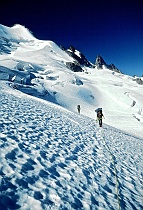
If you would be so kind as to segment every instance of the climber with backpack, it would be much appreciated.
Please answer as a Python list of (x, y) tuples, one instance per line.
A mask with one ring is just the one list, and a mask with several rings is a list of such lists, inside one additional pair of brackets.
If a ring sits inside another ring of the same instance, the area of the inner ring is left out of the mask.
[(97, 121), (99, 122), (99, 126), (102, 127), (102, 118), (104, 118), (104, 116), (102, 112), (102, 108), (99, 108), (94, 111), (97, 113)]
[(79, 115), (80, 113), (80, 109), (81, 109), (79, 104), (78, 106), (77, 104), (77, 108)]

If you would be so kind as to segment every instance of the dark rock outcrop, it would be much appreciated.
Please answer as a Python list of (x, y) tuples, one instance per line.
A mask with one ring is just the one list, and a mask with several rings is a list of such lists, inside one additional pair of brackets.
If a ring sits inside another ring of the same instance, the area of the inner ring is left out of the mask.
[(84, 55), (85, 54), (83, 54), (77, 50), (76, 50), (74, 46), (70, 46), (67, 50), (65, 47), (61, 46), (60, 47), (63, 51), (67, 52), (68, 55), (75, 59), (75, 62), (76, 60), (79, 64), (79, 65), (88, 67), (92, 67), (92, 65), (87, 59)]
[(143, 80), (140, 78), (136, 78), (132, 80), (135, 81), (140, 85), (143, 85)]
[(99, 54), (96, 58), (95, 66), (96, 64), (97, 68), (101, 68), (102, 70), (102, 66), (107, 64), (105, 62), (103, 59)]
[(83, 66), (89, 67), (93, 66), (91, 64), (82, 53), (78, 51), (72, 46), (70, 46), (69, 49), (66, 50), (67, 53), (77, 61), (78, 61), (79, 64)]
[(96, 58), (95, 66), (99, 69), (103, 69), (103, 65), (104, 66), (110, 70), (112, 70), (116, 72), (121, 73), (121, 71), (114, 66), (116, 65), (112, 64), (108, 65), (100, 55), (99, 54)]
[(60, 45), (60, 48), (64, 51), (66, 51), (66, 48), (64, 46)]
[(73, 71), (76, 72), (82, 72), (83, 70), (79, 64), (77, 63), (70, 62), (66, 62), (66, 64), (67, 68), (68, 68)]

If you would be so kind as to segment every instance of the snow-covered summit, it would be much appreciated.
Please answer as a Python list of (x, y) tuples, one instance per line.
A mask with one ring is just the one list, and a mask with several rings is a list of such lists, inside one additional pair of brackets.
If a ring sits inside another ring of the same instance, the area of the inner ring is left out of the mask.
[(35, 38), (29, 30), (23, 26), (19, 24), (15, 24), (14, 26), (10, 27), (5, 26), (1, 24), (0, 25), (0, 36), (1, 38), (5, 38), (11, 40), (11, 39), (14, 40), (35, 40)]

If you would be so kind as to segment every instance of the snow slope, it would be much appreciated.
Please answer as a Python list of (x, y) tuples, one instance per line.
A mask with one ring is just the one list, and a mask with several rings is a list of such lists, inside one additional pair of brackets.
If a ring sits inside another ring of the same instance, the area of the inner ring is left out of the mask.
[(1, 115), (0, 126), (1, 130), (0, 139), (0, 192), (0, 209), (19, 209), (23, 210), (42, 209), (56, 209), (82, 209), (86, 210), (95, 209), (101, 210), (121, 209), (128, 210), (132, 209), (141, 210), (143, 206), (143, 140), (124, 133), (112, 127), (105, 125), (100, 129), (93, 119), (72, 112), (59, 106), (41, 99), (26, 95), (10, 88), (5, 83), (1, 83), (0, 100), (1, 98)]
[(12, 27), (8, 27), (1, 24), (0, 25), (0, 36), (1, 38), (5, 38), (11, 40), (23, 41), (26, 40), (24, 41), (29, 40), (34, 40), (36, 39), (31, 33), (28, 29), (23, 26), (19, 24), (16, 24)]
[[(1, 47), (0, 56), (0, 103), (1, 107), (0, 112), (0, 210), (16, 209), (25, 210), (31, 210), (35, 209), (40, 210), (71, 210), (75, 209), (84, 210), (139, 210), (143, 209), (143, 112), (142, 110), (143, 102), (142, 91), (143, 87), (135, 82), (132, 77), (111, 71), (107, 69), (99, 70), (95, 68), (88, 68), (83, 66), (84, 72), (74, 72), (66, 67), (66, 62), (74, 62), (72, 58), (52, 41), (45, 41), (36, 39), (25, 27), (18, 25), (11, 28), (0, 25), (0, 43)], [(96, 118), (95, 111), (97, 107), (102, 107), (105, 118), (103, 121), (103, 128), (99, 128)], [(19, 79), (23, 77), (30, 79), (31, 74), (35, 75), (28, 84), (21, 84), (21, 82), (12, 82), (15, 77)], [(81, 114), (77, 114), (77, 104), (81, 104)], [(5, 79), (9, 74), (14, 78)]]
[[(11, 71), (19, 71), (19, 75), (21, 72), (28, 72), (33, 73), (37, 78), (32, 80), (33, 86), (19, 86), (19, 90), (20, 90), (26, 93), (34, 94), (44, 99), (58, 104), (74, 112), (77, 112), (76, 108), (79, 103), (81, 106), (81, 113), (94, 119), (96, 118), (95, 113), (95, 109), (102, 106), (105, 117), (104, 122), (107, 124), (137, 136), (143, 137), (143, 95), (143, 86), (138, 84), (133, 79), (135, 78), (106, 69), (100, 70), (93, 68), (83, 67), (84, 72), (74, 72), (66, 67), (66, 62), (72, 62), (75, 60), (68, 55), (65, 51), (61, 50), (54, 42), (35, 39), (33, 35), (31, 35), (29, 30), (18, 24), (11, 28), (1, 25), (0, 26), (0, 37), (6, 38), (9, 40), (2, 42), (3, 50), (0, 56), (0, 64), (1, 62), (0, 71), (3, 66)], [(6, 50), (9, 50), (7, 55)]]

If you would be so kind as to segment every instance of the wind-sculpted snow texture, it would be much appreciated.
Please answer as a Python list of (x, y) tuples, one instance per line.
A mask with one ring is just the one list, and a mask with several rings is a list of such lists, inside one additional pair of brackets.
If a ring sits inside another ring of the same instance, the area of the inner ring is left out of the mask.
[(128, 210), (132, 209), (139, 210), (143, 209), (143, 140), (133, 137), (113, 128), (105, 125), (100, 129), (94, 120), (68, 111), (59, 106), (19, 93), (14, 90), (9, 93), (1, 89), (0, 96), (1, 103), (0, 118), (0, 191), (0, 210), (12, 209), (31, 210), (35, 209), (40, 210), (46, 210), (50, 209), (55, 210), (71, 210), (75, 209), (84, 210), (114, 210), (121, 209)]

